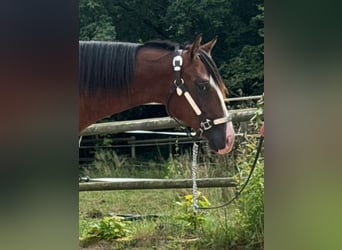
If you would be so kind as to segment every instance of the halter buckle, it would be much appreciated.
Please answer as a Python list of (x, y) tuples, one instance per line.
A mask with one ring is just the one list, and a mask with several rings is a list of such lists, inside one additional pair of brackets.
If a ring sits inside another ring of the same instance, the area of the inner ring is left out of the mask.
[(176, 92), (178, 96), (181, 96), (184, 92), (184, 82), (183, 78), (180, 78), (180, 80), (174, 80), (174, 82), (173, 83), (176, 88)]
[(180, 71), (181, 69), (182, 64), (183, 66), (183, 59), (181, 55), (177, 55), (173, 57), (173, 62), (172, 62), (174, 70), (175, 71)]
[(203, 128), (203, 130), (208, 130), (212, 128), (214, 124), (213, 124), (212, 120), (208, 119), (205, 119), (207, 120), (201, 122), (200, 125), (201, 128)]

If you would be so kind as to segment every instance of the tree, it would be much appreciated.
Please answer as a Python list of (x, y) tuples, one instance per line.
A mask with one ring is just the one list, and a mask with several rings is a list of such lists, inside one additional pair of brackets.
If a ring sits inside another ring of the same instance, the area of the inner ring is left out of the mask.
[(111, 16), (109, 15), (101, 1), (91, 0), (80, 0), (80, 40), (87, 40), (112, 41), (116, 39), (116, 33), (114, 25), (113, 25)]
[(249, 95), (260, 94), (264, 92), (264, 40), (263, 42), (264, 34), (264, 7), (261, 3), (258, 7), (259, 13), (255, 16), (250, 19), (250, 27), (252, 27), (254, 31), (254, 36), (258, 36), (259, 43), (253, 44), (254, 43), (244, 44), (238, 56), (232, 58), (227, 62), (222, 64), (221, 69), (222, 77), (227, 80), (229, 88), (231, 92), (238, 92), (238, 89), (242, 91), (244, 95)]

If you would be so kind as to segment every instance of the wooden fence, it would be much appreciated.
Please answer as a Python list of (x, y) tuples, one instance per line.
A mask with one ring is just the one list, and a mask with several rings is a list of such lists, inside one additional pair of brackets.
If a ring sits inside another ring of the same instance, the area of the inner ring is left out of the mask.
[[(179, 124), (173, 119), (169, 117), (165, 117), (161, 118), (153, 118), (136, 120), (124, 121), (110, 122), (95, 124), (91, 125), (85, 129), (81, 132), (81, 136), (99, 135), (120, 133), (128, 131), (139, 130), (156, 130), (174, 128), (179, 127)], [(256, 113), (256, 108), (251, 108), (249, 109), (231, 110), (230, 113), (232, 116), (232, 121), (235, 122), (249, 121)]]
[[(100, 178), (96, 179), (92, 179), (90, 182), (79, 183), (79, 191), (93, 191), (116, 190), (148, 189), (163, 189), (186, 188), (192, 188), (192, 179), (144, 179), (122, 178), (114, 179), (116, 178)], [(179, 127), (179, 124), (173, 119), (169, 117), (160, 118), (144, 119), (130, 121), (123, 121), (94, 124), (88, 127), (81, 132), (81, 136), (113, 134), (137, 130), (154, 130), (167, 129)], [(223, 187), (236, 187), (237, 183), (232, 177), (222, 177), (220, 178), (203, 178), (197, 180), (197, 186), (200, 188)], [(234, 122), (248, 122), (256, 113), (256, 108), (251, 108), (249, 109), (231, 110), (232, 120)]]
[[(98, 191), (113, 190), (152, 189), (164, 189), (187, 188), (192, 188), (193, 183), (191, 179), (150, 179), (128, 178), (100, 178), (96, 179), (90, 179), (95, 182), (79, 183), (79, 191)], [(236, 187), (237, 183), (235, 179), (230, 177), (223, 177), (219, 178), (205, 178), (197, 179), (197, 186), (200, 188), (225, 187)]]

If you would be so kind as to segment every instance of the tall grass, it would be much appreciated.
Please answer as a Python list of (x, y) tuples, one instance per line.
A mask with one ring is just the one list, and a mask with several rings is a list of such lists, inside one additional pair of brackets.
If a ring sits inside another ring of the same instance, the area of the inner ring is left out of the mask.
[(86, 166), (82, 166), (84, 167), (80, 170), (80, 175), (86, 176), (97, 177), (114, 177), (118, 178), (123, 177), (150, 178), (163, 178), (166, 173), (165, 162), (160, 163), (151, 161), (142, 161), (136, 160), (124, 155), (118, 155), (115, 151), (111, 150), (98, 149), (95, 153), (94, 161)]

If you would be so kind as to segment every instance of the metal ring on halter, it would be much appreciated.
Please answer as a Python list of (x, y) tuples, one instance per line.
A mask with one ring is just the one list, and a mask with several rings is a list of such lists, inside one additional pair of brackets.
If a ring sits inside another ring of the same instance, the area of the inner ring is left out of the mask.
[[(174, 82), (173, 82), (176, 87), (177, 87), (184, 84), (184, 79), (182, 78), (178, 79), (175, 79)], [(179, 81), (181, 81), (181, 82), (178, 86)]]

